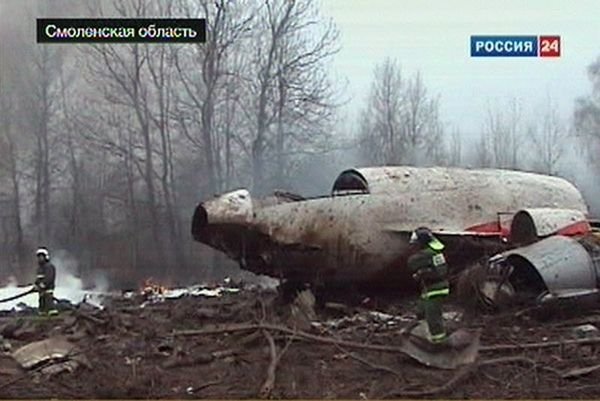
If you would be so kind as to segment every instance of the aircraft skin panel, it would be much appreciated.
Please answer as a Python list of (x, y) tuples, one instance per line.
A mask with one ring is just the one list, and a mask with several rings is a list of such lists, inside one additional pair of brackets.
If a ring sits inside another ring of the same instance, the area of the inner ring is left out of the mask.
[(507, 261), (521, 268), (525, 267), (514, 258), (522, 258), (535, 268), (542, 278), (547, 289), (552, 293), (575, 289), (595, 289), (597, 280), (595, 270), (590, 256), (583, 246), (575, 239), (559, 235), (555, 235), (530, 245), (504, 252)]
[[(460, 201), (450, 204), (439, 198), (429, 198), (422, 194), (412, 197), (412, 201), (402, 203), (402, 197), (366, 196), (358, 195), (329, 199), (319, 199), (298, 203), (291, 203), (258, 211), (256, 219), (259, 230), (281, 244), (302, 244), (322, 249), (332, 255), (331, 260), (336, 270), (338, 278), (344, 277), (348, 280), (360, 280), (363, 276), (374, 275), (383, 267), (402, 257), (407, 250), (407, 235), (415, 228), (421, 225), (429, 225), (437, 234), (490, 237), (500, 237), (497, 228), (497, 221), (488, 223), (483, 227), (489, 227), (489, 231), (465, 230), (462, 222), (470, 218), (474, 221), (482, 221), (486, 216), (482, 216), (485, 207), (477, 208), (466, 205), (461, 212)], [(423, 213), (422, 204), (429, 204), (429, 210), (446, 210), (443, 215), (431, 215)], [(356, 207), (357, 198), (362, 198), (359, 203), (361, 207)], [(448, 218), (452, 216), (450, 210), (456, 217), (453, 221)], [(401, 210), (397, 213), (390, 213), (389, 210)], [(404, 237), (398, 237), (398, 233), (404, 233)], [(396, 219), (397, 222), (385, 223)]]
[(407, 166), (387, 166), (385, 167), (369, 167), (353, 169), (362, 175), (368, 182), (370, 194), (387, 193), (412, 193), (424, 191), (439, 192), (464, 191), (474, 193), (492, 193), (501, 204), (505, 193), (511, 193), (518, 196), (522, 193), (533, 193), (534, 197), (543, 199), (545, 194), (552, 194), (552, 199), (556, 199), (557, 205), (549, 204), (548, 207), (568, 208), (587, 211), (583, 197), (574, 185), (562, 178), (551, 176), (525, 172), (497, 169), (468, 169), (452, 167), (433, 167), (423, 168)]
[(549, 208), (531, 208), (521, 210), (515, 214), (511, 225), (511, 229), (513, 240), (517, 242), (531, 242), (543, 237), (558, 233), (565, 234), (584, 234), (590, 231), (591, 227), (584, 213), (580, 210)]

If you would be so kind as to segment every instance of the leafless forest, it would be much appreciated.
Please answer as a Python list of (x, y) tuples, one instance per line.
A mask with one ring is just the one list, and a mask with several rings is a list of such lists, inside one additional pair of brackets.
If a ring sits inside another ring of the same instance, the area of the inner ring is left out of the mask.
[[(224, 191), (246, 186), (259, 195), (279, 188), (311, 195), (327, 192), (336, 173), (347, 166), (374, 164), (430, 164), (513, 168), (562, 175), (572, 179), (579, 176), (564, 158), (585, 158), (588, 172), (600, 172), (600, 59), (589, 63), (590, 91), (574, 104), (571, 119), (561, 118), (552, 99), (531, 120), (518, 99), (489, 105), (481, 117), (480, 139), (468, 142), (461, 133), (459, 116), (449, 123), (440, 116), (439, 106), (444, 100), (419, 72), (401, 70), (402, 60), (375, 60), (372, 85), (361, 110), (349, 124), (340, 124), (347, 99), (343, 83), (333, 75), (330, 65), (340, 46), (340, 33), (332, 21), (322, 14), (318, 1), (136, 0), (97, 1), (52, 0), (12, 1), (0, 4), (0, 277), (15, 276), (26, 282), (34, 267), (31, 251), (40, 244), (70, 252), (78, 261), (79, 273), (84, 279), (100, 271), (118, 286), (133, 285), (150, 276), (175, 283), (213, 278), (235, 270), (211, 251), (192, 241), (189, 234), (191, 212), (198, 201)], [(208, 33), (205, 44), (113, 44), (41, 45), (35, 44), (35, 19), (39, 17), (206, 17)], [(583, 193), (594, 194), (600, 178), (584, 184)], [(600, 214), (600, 202), (592, 196), (588, 201), (595, 215)], [(345, 133), (341, 125), (354, 127)]]

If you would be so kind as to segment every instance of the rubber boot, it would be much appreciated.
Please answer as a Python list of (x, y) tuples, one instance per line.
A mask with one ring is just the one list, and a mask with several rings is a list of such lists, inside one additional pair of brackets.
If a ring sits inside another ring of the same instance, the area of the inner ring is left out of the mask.
[(435, 344), (437, 344), (445, 342), (447, 338), (442, 312), (442, 297), (432, 297), (424, 300), (425, 312), (425, 317), (427, 322), (430, 335), (430, 341)]

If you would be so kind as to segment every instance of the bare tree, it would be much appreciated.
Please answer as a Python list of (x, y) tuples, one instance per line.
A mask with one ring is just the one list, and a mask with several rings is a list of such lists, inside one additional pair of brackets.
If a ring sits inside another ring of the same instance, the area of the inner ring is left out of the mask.
[[(19, 267), (23, 264), (25, 257), (24, 233), (21, 215), (21, 161), (17, 137), (16, 138), (18, 126), (13, 116), (17, 115), (14, 99), (10, 94), (10, 88), (7, 78), (0, 75), (0, 179), (4, 179), (6, 174), (12, 190), (8, 207), (2, 214), (9, 217), (12, 223), (7, 233), (15, 233), (8, 238), (4, 238), (4, 243), (14, 243), (11, 249), (5, 249), (6, 254), (11, 254), (15, 257), (5, 261), (9, 263), (13, 266), (13, 274), (15, 273), (14, 268)], [(14, 241), (10, 240), (13, 236)]]
[(461, 134), (458, 128), (454, 128), (451, 133), (449, 140), (448, 147), (448, 165), (453, 166), (461, 166), (463, 161), (463, 143)]
[(474, 164), (477, 167), (484, 168), (493, 167), (493, 155), (490, 149), (491, 147), (489, 138), (485, 135), (480, 135), (479, 139), (474, 146), (473, 152)]
[(3, 4), (3, 12), (0, 19), (0, 27), (3, 40), (0, 46), (0, 70), (2, 114), (4, 118), (2, 139), (7, 151), (3, 161), (12, 187), (12, 207), (15, 219), (12, 229), (15, 235), (8, 241), (17, 244), (14, 253), (22, 265), (25, 258), (24, 253), (31, 240), (53, 245), (57, 219), (53, 201), (56, 191), (61, 184), (60, 174), (63, 166), (60, 141), (61, 118), (59, 100), (60, 76), (67, 51), (61, 46), (35, 45), (33, 38), (34, 29), (28, 29), (35, 20), (35, 16), (48, 16), (68, 5), (74, 5), (71, 1), (60, 0), (51, 7), (40, 1)]
[(57, 112), (58, 78), (62, 64), (61, 56), (57, 48), (52, 48), (47, 45), (34, 50), (31, 57), (33, 68), (28, 79), (27, 102), (31, 114), (30, 129), (35, 138), (34, 162), (35, 180), (35, 219), (39, 225), (39, 229), (37, 237), (38, 241), (48, 242), (50, 238), (51, 222), (50, 206), (52, 171), (51, 161), (53, 124)]
[(387, 58), (382, 64), (375, 67), (374, 78), (370, 93), (368, 106), (363, 112), (361, 120), (361, 135), (366, 146), (364, 149), (370, 162), (380, 164), (394, 164), (400, 161), (405, 152), (405, 144), (403, 139), (402, 122), (405, 102), (404, 83), (402, 79), (400, 68), (394, 60)]
[(588, 74), (589, 78), (592, 83), (592, 92), (589, 96), (578, 98), (575, 106), (574, 119), (575, 135), (585, 144), (584, 148), (590, 157), (590, 161), (598, 168), (600, 168), (600, 163), (598, 157), (600, 150), (600, 57), (588, 67)]
[(401, 75), (400, 69), (396, 62), (386, 59), (382, 64), (375, 67), (374, 78), (367, 106), (361, 114), (360, 127), (365, 159), (370, 163), (385, 164), (407, 163), (414, 164), (421, 164), (429, 162), (444, 163), (444, 153), (443, 144), (444, 130), (439, 118), (439, 110), (438, 99), (430, 97), (419, 73), (415, 74), (411, 79), (404, 81)]
[[(207, 17), (207, 42), (198, 44), (192, 49), (181, 48), (175, 55), (175, 63), (185, 96), (180, 96), (180, 103), (178, 107), (185, 114), (180, 114), (178, 122), (191, 143), (199, 149), (204, 156), (204, 164), (208, 185), (207, 192), (214, 193), (222, 190), (222, 152), (216, 132), (220, 122), (216, 114), (219, 103), (224, 101), (233, 94), (224, 92), (227, 83), (236, 73), (228, 62), (233, 57), (230, 53), (241, 50), (237, 47), (249, 31), (251, 22), (254, 17), (254, 11), (229, 0), (210, 1), (206, 0), (197, 0), (193, 1), (179, 1), (179, 6), (185, 16), (190, 17), (201, 13)], [(200, 139), (193, 134), (194, 113), (200, 116), (199, 127)], [(231, 168), (231, 147), (225, 148), (226, 168)], [(200, 63), (201, 69), (187, 68), (194, 63)], [(227, 118), (224, 123), (229, 124)], [(232, 140), (229, 135), (227, 141)]]
[(485, 135), (492, 156), (491, 165), (495, 167), (506, 168), (516, 168), (520, 167), (519, 151), (523, 141), (522, 114), (522, 110), (520, 104), (517, 99), (513, 98), (508, 103), (506, 107), (497, 107), (494, 109), (490, 106), (488, 106), (486, 121), (485, 120), (483, 135)]
[(273, 2), (266, 0), (255, 25), (258, 33), (254, 39), (254, 46), (256, 50), (248, 76), (249, 94), (256, 99), (250, 116), (253, 120), (255, 129), (251, 140), (253, 181), (255, 189), (261, 192), (266, 188), (268, 179), (265, 168), (270, 151), (274, 153), (276, 175), (271, 180), (281, 186), (285, 169), (291, 156), (297, 153), (310, 152), (321, 137), (331, 131), (327, 123), (331, 121), (333, 106), (333, 91), (323, 65), (337, 50), (338, 33), (332, 22), (323, 20), (314, 1), (295, 1)]
[[(17, 30), (18, 21), (35, 21), (34, 16), (68, 15), (82, 9), (75, 0), (56, 0), (51, 7), (41, 0), (32, 0), (18, 18), (0, 16), (3, 41), (0, 45), (0, 199), (4, 213), (0, 213), (1, 249), (7, 256), (28, 248), (34, 240), (72, 251), (86, 269), (109, 268), (120, 279), (154, 275), (173, 277), (180, 271), (207, 273), (208, 269), (185, 269), (209, 259), (201, 247), (192, 247), (188, 232), (189, 211), (202, 197), (253, 181), (258, 186), (285, 185), (288, 177), (330, 146), (335, 108), (335, 88), (330, 81), (326, 64), (336, 50), (337, 32), (332, 23), (321, 16), (316, 1), (268, 1), (258, 4), (228, 0), (140, 0), (86, 1), (87, 15), (131, 18), (157, 16), (207, 18), (208, 34), (205, 44), (88, 44), (79, 46), (35, 45), (32, 38), (20, 40), (27, 29)], [(3, 80), (9, 70), (10, 85)], [(19, 6), (7, 8), (16, 12)]]
[[(170, 46), (162, 44), (158, 46), (145, 46), (144, 50), (149, 74), (151, 78), (151, 89), (154, 94), (154, 100), (152, 108), (149, 113), (149, 117), (159, 138), (160, 170), (159, 174), (167, 225), (169, 229), (168, 244), (174, 255), (177, 265), (185, 269), (186, 263), (184, 255), (180, 221), (177, 214), (178, 204), (177, 194), (175, 190), (173, 137), (177, 135), (175, 122), (177, 117), (173, 118), (176, 100), (175, 92), (177, 88), (175, 82), (176, 78), (177, 54), (177, 49)], [(172, 1), (157, 2), (157, 13), (164, 15), (173, 15), (174, 5)], [(204, 121), (205, 110), (201, 109)]]
[[(160, 210), (160, 195), (156, 179), (159, 162), (156, 157), (164, 148), (157, 150), (155, 138), (160, 135), (155, 132), (152, 103), (157, 98), (164, 102), (164, 95), (155, 92), (157, 77), (152, 75), (148, 67), (152, 57), (149, 53), (147, 44), (134, 43), (125, 45), (91, 45), (83, 49), (89, 61), (88, 67), (91, 73), (90, 83), (96, 87), (109, 104), (122, 106), (115, 117), (121, 116), (120, 126), (128, 131), (130, 135), (126, 146), (116, 146), (115, 142), (104, 135), (99, 136), (104, 143), (113, 146), (126, 153), (133, 149), (134, 155), (129, 155), (135, 163), (131, 166), (137, 168), (146, 188), (146, 199), (143, 210), (148, 211), (152, 238), (156, 245), (153, 249), (160, 265), (167, 269), (163, 246)], [(113, 3), (115, 11), (122, 17), (143, 17), (152, 14), (154, 4), (139, 0), (120, 0)], [(158, 113), (166, 112), (159, 107)], [(127, 127), (121, 126), (127, 120)], [(129, 115), (123, 117), (124, 112)]]
[(533, 125), (528, 128), (528, 136), (535, 151), (535, 157), (533, 161), (533, 166), (536, 171), (547, 174), (558, 174), (558, 163), (564, 154), (565, 148), (565, 140), (568, 135), (567, 129), (560, 118), (556, 104), (551, 99), (547, 99), (545, 111)]

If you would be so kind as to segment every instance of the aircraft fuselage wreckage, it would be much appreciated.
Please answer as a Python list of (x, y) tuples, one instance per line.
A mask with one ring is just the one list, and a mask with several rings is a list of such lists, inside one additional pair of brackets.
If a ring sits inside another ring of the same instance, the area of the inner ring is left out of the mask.
[(428, 226), (445, 244), (451, 274), (486, 255), (492, 255), (520, 245), (519, 240), (533, 236), (540, 238), (555, 234), (572, 235), (585, 234), (591, 230), (587, 218), (588, 209), (579, 191), (569, 182), (560, 178), (537, 174), (496, 169), (426, 168), (398, 166), (360, 168), (343, 171), (335, 181), (330, 195), (307, 199), (297, 195), (281, 193), (260, 200), (252, 198), (245, 188), (217, 196), (198, 205), (193, 216), (192, 233), (194, 239), (222, 251), (238, 262), (243, 269), (293, 282), (310, 282), (318, 285), (345, 286), (364, 288), (409, 288), (415, 286), (405, 266), (409, 251), (408, 241), (410, 234), (417, 226)]

